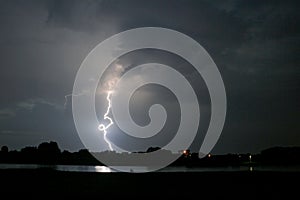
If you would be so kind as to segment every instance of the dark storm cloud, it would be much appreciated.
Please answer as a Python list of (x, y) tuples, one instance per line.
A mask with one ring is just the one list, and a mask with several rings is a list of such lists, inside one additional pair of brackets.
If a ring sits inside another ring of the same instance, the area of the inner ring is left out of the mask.
[[(0, 122), (1, 131), (0, 132), (1, 142), (7, 145), (12, 148), (20, 148), (27, 144), (38, 145), (42, 141), (59, 141), (61, 146), (70, 150), (76, 150), (83, 147), (74, 129), (73, 123), (68, 114), (62, 111), (62, 107), (51, 102), (49, 102), (43, 99), (31, 99), (18, 103), (7, 110), (6, 114), (7, 118), (3, 118)], [(0, 110), (0, 116), (6, 111), (2, 109), (2, 113)], [(7, 112), (12, 114), (7, 116)]]
[[(230, 13), (243, 20), (247, 27), (245, 34), (244, 40), (238, 48), (230, 49), (226, 49), (222, 58), (226, 71), (223, 71), (223, 77), (227, 86), (227, 92), (229, 101), (227, 123), (224, 130), (224, 134), (220, 142), (226, 140), (232, 144), (232, 152), (243, 148), (242, 146), (248, 143), (248, 148), (252, 151), (275, 145), (295, 145), (298, 141), (299, 126), (297, 126), (296, 117), (300, 111), (298, 106), (299, 97), (298, 93), (300, 76), (299, 66), (300, 62), (299, 57), (296, 52), (299, 52), (299, 15), (297, 11), (297, 1), (283, 1), (277, 2), (255, 1), (247, 2), (237, 1), (230, 9)], [(235, 142), (230, 141), (233, 137)], [(228, 135), (227, 139), (222, 140)]]
[(69, 3), (69, 1), (54, 1), (48, 5), (49, 13), (47, 23), (77, 31), (85, 31), (90, 33), (96, 30), (105, 32), (120, 31), (143, 26), (162, 26), (167, 28), (171, 28), (182, 31), (199, 40), (205, 45), (226, 47), (238, 44), (243, 38), (245, 27), (242, 20), (232, 15), (222, 11), (218, 8), (205, 1), (193, 1), (187, 2), (182, 0), (178, 1), (162, 0), (164, 1), (140, 1), (136, 0), (122, 1), (112, 1), (104, 0), (102, 1), (74, 1), (77, 3)]
[[(228, 97), (228, 114), (224, 130), (220, 140), (215, 149), (215, 152), (258, 151), (265, 147), (275, 145), (300, 145), (298, 138), (299, 128), (296, 121), (300, 112), (299, 104), (300, 74), (299, 67), (300, 61), (298, 55), (300, 51), (298, 1), (262, 1), (258, 0), (246, 1), (239, 0), (193, 1), (141, 1), (137, 0), (121, 1), (104, 0), (100, 1), (57, 1), (47, 0), (43, 1), (0, 1), (0, 21), (1, 25), (0, 38), (1, 77), (0, 84), (1, 97), (0, 102), (1, 145), (9, 145), (13, 147), (36, 143), (45, 138), (52, 138), (63, 144), (63, 148), (73, 149), (79, 146), (69, 110), (66, 112), (63, 108), (66, 95), (71, 93), (74, 79), (81, 62), (93, 47), (111, 35), (130, 28), (145, 26), (157, 26), (175, 29), (195, 38), (209, 53), (216, 63), (223, 77)], [(34, 136), (25, 136), (27, 132), (35, 132)], [(14, 131), (14, 136), (9, 135), (10, 131)], [(73, 138), (76, 145), (72, 145)], [(69, 100), (67, 107), (70, 108)]]

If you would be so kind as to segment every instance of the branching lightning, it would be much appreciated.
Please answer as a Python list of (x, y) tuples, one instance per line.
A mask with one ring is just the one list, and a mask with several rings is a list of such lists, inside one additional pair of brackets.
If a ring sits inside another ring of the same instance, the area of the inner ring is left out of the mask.
[(108, 145), (110, 150), (113, 151), (113, 149), (110, 142), (108, 140), (106, 136), (107, 134), (107, 130), (110, 126), (114, 124), (113, 119), (108, 116), (110, 112), (111, 106), (112, 106), (110, 97), (113, 92), (114, 91), (109, 91), (108, 90), (106, 99), (108, 102), (108, 106), (106, 111), (104, 115), (104, 119), (109, 121), (110, 122), (106, 125), (104, 124), (100, 124), (98, 127), (98, 128), (101, 132), (102, 130), (104, 134), (104, 139), (105, 141)]
[(114, 91), (114, 89), (120, 78), (125, 69), (122, 65), (118, 64), (116, 64), (108, 73), (106, 78), (103, 80), (105, 80), (101, 90), (99, 91), (101, 95), (103, 91), (106, 95), (106, 99), (108, 103), (108, 105), (106, 111), (104, 115), (104, 120), (108, 120), (108, 125), (106, 122), (105, 124), (103, 123), (98, 126), (98, 130), (102, 131), (104, 134), (104, 139), (105, 141), (108, 145), (110, 150), (113, 151), (113, 149), (111, 143), (107, 138), (108, 128), (114, 124), (113, 119), (110, 117), (109, 116), (111, 110), (112, 104), (111, 100), (111, 96)]
[[(113, 151), (112, 145), (111, 144), (107, 138), (106, 136), (107, 134), (107, 130), (110, 126), (114, 124), (113, 119), (108, 116), (110, 112), (112, 104), (111, 101), (111, 94), (114, 92), (111, 90), (110, 89), (107, 93), (106, 99), (108, 103), (108, 106), (106, 111), (104, 115), (104, 120), (108, 120), (110, 122), (106, 125), (104, 124), (100, 124), (98, 127), (99, 130), (104, 132), (104, 139), (105, 141), (108, 145), (110, 150)], [(69, 94), (65, 95), (64, 110), (68, 109), (67, 108), (68, 100), (69, 97), (78, 96), (84, 95), (84, 93), (80, 93), (82, 94)]]
[(77, 96), (75, 97), (80, 96), (84, 94), (71, 94), (73, 93), (65, 95), (64, 109), (65, 111), (67, 108), (68, 100), (68, 96), (69, 97)]

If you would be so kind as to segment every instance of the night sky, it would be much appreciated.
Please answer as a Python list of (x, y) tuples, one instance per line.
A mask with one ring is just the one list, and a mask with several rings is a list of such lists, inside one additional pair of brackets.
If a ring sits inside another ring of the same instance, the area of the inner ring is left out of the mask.
[[(227, 95), (227, 117), (221, 137), (212, 152), (217, 154), (250, 152), (254, 153), (273, 146), (300, 146), (300, 140), (300, 55), (300, 26), (299, 1), (225, 0), (179, 1), (163, 0), (142, 1), (138, 0), (67, 1), (51, 0), (0, 1), (0, 58), (1, 62), (0, 73), (0, 88), (1, 92), (0, 105), (0, 146), (6, 145), (11, 149), (19, 149), (26, 146), (35, 146), (44, 141), (56, 141), (61, 149), (73, 151), (84, 148), (76, 132), (72, 116), (71, 96), (65, 96), (72, 93), (73, 85), (77, 71), (87, 54), (99, 43), (114, 34), (133, 28), (153, 26), (174, 29), (192, 37), (206, 49), (218, 67), (223, 79)], [(128, 66), (140, 64), (145, 60), (173, 64), (182, 70), (191, 80), (204, 107), (210, 103), (206, 96), (207, 92), (199, 76), (188, 70), (188, 64), (172, 55), (165, 52), (146, 50), (139, 52), (134, 52), (119, 59), (115, 62)], [(171, 106), (177, 106), (171, 93), (155, 85), (149, 88), (145, 87), (133, 97), (131, 106), (134, 120), (141, 125), (147, 125), (146, 107), (150, 105), (153, 99), (161, 98), (161, 105), (171, 102), (170, 111), (177, 110)], [(105, 110), (105, 99), (100, 95), (96, 100), (98, 108), (98, 118)], [(190, 149), (197, 151), (202, 137), (200, 132)], [(149, 93), (149, 99), (142, 101), (138, 96), (142, 92)], [(204, 109), (203, 120), (204, 127), (209, 116), (208, 109)], [(176, 114), (171, 114), (170, 124), (177, 124)], [(116, 136), (112, 136), (111, 140), (121, 140)], [(116, 127), (112, 127), (111, 131), (118, 131)]]

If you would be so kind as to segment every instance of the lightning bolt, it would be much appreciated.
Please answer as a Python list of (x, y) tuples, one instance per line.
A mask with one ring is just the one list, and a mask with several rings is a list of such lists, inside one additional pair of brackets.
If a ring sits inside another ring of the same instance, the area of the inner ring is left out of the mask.
[(65, 110), (66, 110), (68, 102), (68, 97), (71, 97), (76, 96), (77, 97), (82, 95), (84, 94), (71, 94), (73, 93), (65, 95), (64, 109)]
[(65, 111), (67, 106), (68, 101), (68, 97), (72, 96), (72, 94), (69, 94), (65, 95), (64, 109)]
[(100, 124), (98, 127), (98, 128), (101, 132), (102, 130), (104, 134), (104, 139), (105, 141), (108, 145), (110, 150), (113, 151), (113, 149), (110, 142), (108, 140), (106, 136), (107, 136), (107, 130), (110, 126), (114, 124), (112, 118), (111, 118), (108, 116), (110, 112), (111, 106), (112, 106), (110, 97), (113, 92), (114, 91), (109, 91), (108, 90), (106, 99), (108, 102), (108, 106), (105, 114), (104, 115), (104, 119), (109, 121), (109, 122), (105, 127), (105, 124)]
[(105, 88), (105, 90), (101, 90), (101, 92), (105, 91), (105, 93), (107, 93), (106, 99), (108, 103), (108, 106), (106, 111), (104, 115), (104, 120), (108, 120), (110, 122), (106, 125), (104, 124), (100, 124), (97, 129), (103, 132), (105, 142), (108, 144), (110, 150), (113, 151), (113, 150), (112, 146), (110, 142), (107, 138), (107, 132), (108, 128), (114, 124), (113, 119), (108, 116), (111, 110), (112, 105), (111, 100), (111, 96), (114, 91), (113, 89), (116, 85), (125, 69), (122, 65), (118, 64), (117, 63), (113, 69), (112, 68), (109, 74), (107, 75), (106, 80), (104, 83), (103, 88)]

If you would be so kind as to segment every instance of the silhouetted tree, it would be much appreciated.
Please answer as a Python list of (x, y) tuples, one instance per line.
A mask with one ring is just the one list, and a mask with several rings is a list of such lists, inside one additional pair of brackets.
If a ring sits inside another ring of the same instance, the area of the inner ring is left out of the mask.
[(149, 147), (146, 152), (147, 152), (147, 153), (156, 151), (162, 149), (159, 147)]
[(37, 147), (33, 147), (29, 146), (29, 147), (22, 148), (20, 152), (19, 158), (20, 162), (25, 163), (37, 163), (38, 161), (37, 153), (38, 155)]
[(38, 150), (39, 158), (42, 163), (50, 164), (54, 164), (58, 162), (59, 161), (59, 157), (61, 153), (61, 152), (56, 142), (50, 141), (52, 142), (47, 143), (47, 142), (42, 143), (38, 146)]
[(0, 162), (7, 162), (8, 160), (8, 153), (9, 155), (8, 151), (8, 147), (7, 146), (3, 146), (1, 147), (0, 156)]
[(35, 147), (26, 147), (21, 149), (21, 153), (30, 154), (35, 154), (37, 152), (37, 148)]
[(38, 151), (41, 153), (52, 154), (60, 154), (61, 152), (56, 142), (51, 141), (51, 142), (48, 143), (46, 142), (41, 143), (38, 147)]
[(6, 146), (2, 146), (1, 148), (1, 152), (6, 153), (8, 153), (8, 147)]

